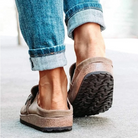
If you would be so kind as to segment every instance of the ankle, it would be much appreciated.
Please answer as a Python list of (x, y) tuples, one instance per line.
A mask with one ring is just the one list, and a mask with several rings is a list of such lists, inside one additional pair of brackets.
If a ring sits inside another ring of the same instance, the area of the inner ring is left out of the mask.
[(77, 64), (77, 65), (84, 60), (89, 58), (98, 57), (105, 57), (105, 46), (101, 44), (102, 45), (95, 45), (88, 43), (90, 44), (80, 44), (77, 46), (81, 48), (79, 48), (75, 49)]
[(105, 46), (103, 38), (101, 33), (100, 26), (97, 24), (92, 23), (88, 23), (86, 24), (85, 24), (75, 29), (74, 34), (74, 47), (76, 55), (77, 60), (77, 64), (78, 64), (82, 61), (88, 58), (97, 57), (105, 57)]
[(39, 106), (45, 109), (52, 110), (56, 110), (67, 109), (67, 78), (65, 72), (63, 68), (55, 68), (57, 69), (42, 71), (40, 71), (40, 75), (39, 88), (39, 95), (38, 102)]

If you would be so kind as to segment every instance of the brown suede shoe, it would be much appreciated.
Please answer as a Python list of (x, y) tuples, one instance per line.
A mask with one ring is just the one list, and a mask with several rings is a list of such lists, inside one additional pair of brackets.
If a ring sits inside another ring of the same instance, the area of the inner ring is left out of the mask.
[(44, 132), (61, 131), (68, 131), (72, 129), (73, 119), (73, 110), (71, 105), (69, 101), (67, 99), (69, 110), (48, 110), (42, 109), (42, 108), (38, 106), (37, 101), (38, 89), (38, 85), (32, 88), (31, 93), (28, 98), (24, 106), (22, 107), (20, 117), (20, 122), (27, 125)]
[(113, 80), (112, 61), (109, 59), (102, 57), (94, 57), (96, 58), (91, 58), (87, 59), (82, 62), (76, 67), (75, 63), (71, 66), (70, 71), (71, 81), (70, 85), (70, 89), (68, 93), (68, 97), (70, 101), (73, 106), (73, 113), (75, 117), (82, 117), (88, 115), (93, 115), (98, 114), (107, 110), (111, 107), (112, 103), (113, 95)]

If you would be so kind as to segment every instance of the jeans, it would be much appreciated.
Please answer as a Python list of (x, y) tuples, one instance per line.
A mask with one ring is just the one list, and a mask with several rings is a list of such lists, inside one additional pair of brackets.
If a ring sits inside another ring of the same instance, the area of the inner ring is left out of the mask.
[(65, 46), (64, 41), (65, 35), (64, 31), (63, 12), (64, 10), (65, 16), (65, 23), (67, 27), (68, 36), (73, 39), (73, 33), (74, 29), (83, 24), (90, 22), (96, 23), (100, 25), (101, 27), (101, 31), (105, 29), (105, 26), (103, 16), (102, 7), (100, 3), (100, 0), (15, 0), (18, 11), (19, 16), (20, 28), (23, 36), (29, 48), (29, 53), (30, 57), (31, 67), (33, 71), (39, 71), (52, 69), (65, 66), (67, 62), (65, 55)]

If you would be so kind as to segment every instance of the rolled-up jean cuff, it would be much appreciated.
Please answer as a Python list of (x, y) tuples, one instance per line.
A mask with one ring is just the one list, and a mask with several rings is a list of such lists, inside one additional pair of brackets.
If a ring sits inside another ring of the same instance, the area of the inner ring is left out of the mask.
[(104, 21), (103, 14), (100, 10), (92, 9), (85, 9), (87, 10), (83, 10), (78, 12), (69, 19), (67, 23), (68, 35), (69, 37), (73, 39), (73, 33), (74, 29), (83, 24), (90, 22), (96, 23), (100, 25), (101, 29), (102, 32), (105, 28), (105, 24)]
[(66, 57), (65, 56), (65, 52), (60, 52), (62, 53), (59, 53), (51, 55), (40, 57), (30, 57), (31, 67), (33, 71), (39, 71), (48, 70), (56, 68), (65, 66), (67, 63)]

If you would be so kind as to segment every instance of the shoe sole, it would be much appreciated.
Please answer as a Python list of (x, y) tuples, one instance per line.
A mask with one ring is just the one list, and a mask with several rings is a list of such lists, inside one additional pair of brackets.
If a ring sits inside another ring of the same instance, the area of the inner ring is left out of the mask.
[(72, 117), (66, 117), (66, 118), (64, 117), (51, 119), (49, 118), (39, 117), (41, 116), (30, 114), (32, 115), (20, 115), (20, 121), (21, 123), (33, 128), (34, 128), (40, 131), (45, 132), (56, 132), (71, 131), (72, 129)]
[(112, 106), (113, 96), (113, 86), (114, 82), (113, 78), (111, 74), (107, 72), (103, 72), (99, 71), (101, 72), (93, 72), (86, 75), (83, 80), (80, 87), (77, 95), (73, 103), (72, 102), (73, 108), (73, 113), (74, 117), (82, 117), (91, 115), (95, 115), (106, 111)]

